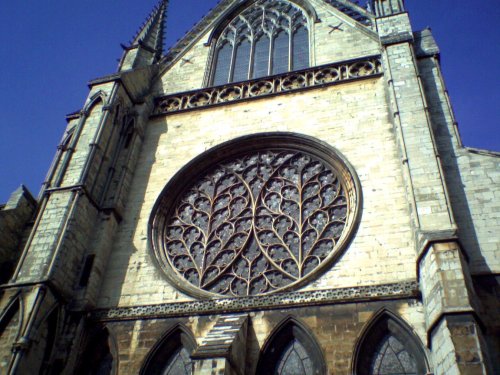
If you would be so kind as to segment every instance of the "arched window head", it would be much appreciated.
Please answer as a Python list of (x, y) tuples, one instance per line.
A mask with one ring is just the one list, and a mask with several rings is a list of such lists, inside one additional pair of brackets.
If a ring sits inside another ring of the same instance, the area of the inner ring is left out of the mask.
[(309, 67), (309, 53), (308, 24), (305, 12), (295, 4), (284, 0), (258, 0), (235, 17), (223, 30), (216, 42), (214, 60), (212, 68), (211, 83), (217, 85), (240, 81)]
[(257, 374), (281, 375), (317, 375), (325, 373), (324, 361), (321, 353), (321, 349), (312, 335), (305, 326), (301, 324), (293, 318), (286, 318), (275, 330), (265, 344), (260, 358), (258, 363)]
[(190, 356), (196, 347), (196, 343), (187, 330), (181, 325), (177, 325), (169, 330), (158, 343), (149, 355), (140, 374), (143, 375), (193, 375), (193, 364)]
[(427, 373), (427, 367), (424, 353), (421, 345), (418, 339), (404, 323), (392, 314), (384, 311), (378, 314), (375, 318), (368, 326), (359, 342), (356, 350), (354, 362), (355, 370), (355, 374), (360, 375), (423, 375)]

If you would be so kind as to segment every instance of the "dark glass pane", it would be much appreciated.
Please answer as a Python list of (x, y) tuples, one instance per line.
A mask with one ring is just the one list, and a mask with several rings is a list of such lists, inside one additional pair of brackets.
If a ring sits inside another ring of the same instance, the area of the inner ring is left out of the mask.
[(281, 31), (274, 39), (273, 54), (272, 67), (273, 65), (272, 74), (276, 74), (283, 73), (288, 71), (289, 55), (289, 35), (285, 32)]
[(163, 370), (162, 375), (192, 375), (192, 365), (190, 357), (188, 351), (184, 348), (179, 349), (168, 361), (164, 371)]
[(255, 47), (254, 59), (253, 70), (253, 78), (257, 78), (268, 75), (269, 53), (270, 42), (267, 36), (263, 36), (256, 42)]
[(293, 42), (293, 64), (292, 69), (295, 70), (303, 69), (309, 67), (309, 49), (308, 34), (307, 30), (303, 27), (299, 27), (293, 35), (292, 44)]
[(227, 83), (229, 78), (229, 70), (231, 62), (232, 51), (232, 47), (229, 43), (225, 43), (219, 50), (217, 54), (217, 59), (213, 82), (214, 85), (218, 85)]
[(371, 367), (371, 374), (376, 375), (417, 375), (417, 368), (415, 360), (412, 355), (408, 352), (404, 346), (397, 338), (390, 334), (387, 334), (377, 348)]
[(250, 53), (251, 49), (249, 41), (245, 38), (238, 47), (237, 45), (234, 70), (233, 77), (233, 82), (242, 81), (248, 79), (248, 74), (250, 59)]
[(278, 363), (275, 373), (277, 375), (309, 375), (313, 373), (312, 363), (305, 349), (298, 340), (294, 339), (290, 343), (285, 349)]

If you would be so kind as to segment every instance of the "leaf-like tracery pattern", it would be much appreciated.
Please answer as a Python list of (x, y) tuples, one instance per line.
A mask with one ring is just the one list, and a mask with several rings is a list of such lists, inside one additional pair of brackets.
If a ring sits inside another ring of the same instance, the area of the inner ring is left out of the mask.
[(334, 250), (347, 224), (349, 201), (337, 172), (326, 163), (304, 152), (277, 149), (250, 153), (229, 162), (221, 163), (207, 173), (182, 195), (163, 229), (162, 256), (177, 273), (195, 287), (214, 293), (235, 296), (256, 295), (276, 291), (300, 280), (316, 269)]

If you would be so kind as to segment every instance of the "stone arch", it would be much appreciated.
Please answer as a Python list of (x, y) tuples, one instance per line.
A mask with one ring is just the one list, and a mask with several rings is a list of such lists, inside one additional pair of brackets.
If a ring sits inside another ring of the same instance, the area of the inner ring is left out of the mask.
[[(142, 366), (140, 373), (141, 375), (158, 374), (163, 374), (170, 375), (172, 372), (167, 372), (174, 361), (187, 360), (186, 355), (191, 355), (197, 346), (195, 339), (189, 329), (179, 322), (166, 331), (147, 356)], [(187, 374), (192, 374), (192, 362), (191, 364), (191, 368), (186, 371)]]
[(326, 368), (323, 351), (308, 327), (290, 315), (282, 321), (273, 331), (268, 338), (262, 348), (257, 367), (256, 374), (286, 374), (287, 361), (294, 356), (298, 357), (303, 370), (304, 375), (322, 375), (326, 374)]
[(401, 366), (402, 370), (409, 374), (424, 375), (428, 373), (429, 367), (423, 344), (410, 326), (401, 318), (396, 314), (385, 308), (377, 313), (364, 327), (356, 343), (352, 363), (352, 373), (355, 375), (365, 375), (372, 374), (375, 368), (377, 369), (377, 374), (384, 374), (383, 368), (389, 360), (393, 359), (396, 366)]
[[(207, 46), (212, 44), (212, 43), (220, 34), (223, 30), (231, 21), (235, 17), (241, 12), (248, 7), (252, 5), (255, 0), (247, 0), (240, 3), (236, 3), (233, 5), (222, 14), (219, 19), (220, 19), (219, 23), (215, 26), (210, 34), (206, 43)], [(320, 20), (315, 9), (308, 0), (286, 0), (293, 3), (305, 11), (310, 20), (314, 22), (320, 22)]]
[(22, 307), (19, 297), (15, 296), (0, 315), (0, 373), (7, 373), (10, 365), (11, 355), (13, 346), (19, 337), (19, 334), (22, 323)]
[[(305, 0), (275, 0), (271, 3), (262, 1), (246, 1), (240, 4), (236, 4), (223, 14), (219, 23), (213, 30), (209, 37), (206, 45), (211, 47), (203, 86), (217, 85), (248, 80), (308, 68), (311, 64), (311, 52), (313, 25), (318, 19), (314, 8)], [(298, 30), (306, 31), (306, 38), (302, 33), (297, 33)], [(269, 14), (273, 14), (272, 21), (268, 18)], [(276, 56), (276, 51), (282, 51)], [(272, 57), (266, 59), (267, 54)]]
[(83, 110), (85, 112), (90, 112), (96, 104), (102, 103), (103, 106), (106, 102), (107, 97), (106, 93), (101, 90), (99, 90), (90, 97)]
[(110, 153), (110, 162), (109, 167), (106, 173), (106, 178), (101, 197), (101, 205), (107, 208), (116, 208), (119, 199), (124, 179), (127, 173), (130, 173), (127, 168), (132, 154), (137, 137), (140, 136), (138, 129), (136, 116), (125, 113), (118, 119), (119, 123), (114, 123), (118, 130), (117, 139), (113, 149)]

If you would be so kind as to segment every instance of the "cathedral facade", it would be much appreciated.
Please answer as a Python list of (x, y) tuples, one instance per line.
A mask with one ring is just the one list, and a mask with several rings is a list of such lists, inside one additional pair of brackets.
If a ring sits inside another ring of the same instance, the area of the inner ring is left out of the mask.
[(402, 0), (371, 0), (365, 8), (349, 0), (222, 0), (165, 54), (162, 47), (168, 1), (161, 0), (125, 51), (116, 73), (91, 81), (89, 94), (81, 110), (68, 116), (66, 130), (37, 200), (21, 187), (0, 210), (0, 374), (324, 375), (329, 374), (384, 375), (407, 374), (499, 374), (500, 251), (499, 230), (500, 154), (463, 147), (440, 68), (438, 47), (430, 30), (413, 31)]

